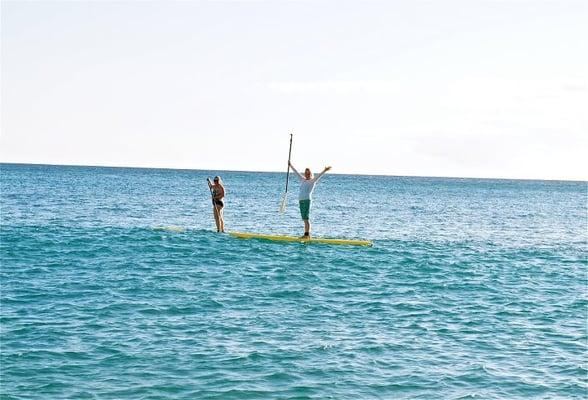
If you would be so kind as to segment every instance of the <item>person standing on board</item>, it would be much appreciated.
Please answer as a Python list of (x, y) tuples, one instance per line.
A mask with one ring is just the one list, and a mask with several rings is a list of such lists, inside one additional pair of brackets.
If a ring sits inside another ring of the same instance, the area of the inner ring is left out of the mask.
[(217, 229), (217, 232), (224, 232), (224, 218), (223, 214), (225, 191), (221, 178), (219, 176), (215, 176), (213, 180), (213, 184), (208, 180), (210, 190), (211, 190), (212, 199), (214, 216)]
[(312, 195), (315, 185), (324, 174), (331, 169), (331, 166), (325, 167), (323, 171), (315, 176), (312, 173), (308, 167), (305, 170), (304, 176), (297, 171), (293, 165), (289, 161), (289, 166), (298, 176), (301, 182), (299, 194), (299, 204), (301, 216), (304, 223), (305, 231), (302, 238), (306, 239), (310, 239), (311, 226), (309, 217), (311, 205)]

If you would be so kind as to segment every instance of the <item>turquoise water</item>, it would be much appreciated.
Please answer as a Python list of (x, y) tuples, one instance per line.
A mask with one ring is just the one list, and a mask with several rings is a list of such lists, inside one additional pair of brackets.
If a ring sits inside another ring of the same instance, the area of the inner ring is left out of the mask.
[(327, 175), (316, 188), (312, 215), (315, 236), (373, 239), (374, 248), (239, 240), (215, 232), (206, 178), (220, 173), (226, 183), (228, 195), (225, 217), (228, 230), (289, 234), (303, 232), (297, 209), (295, 180), (285, 215), (278, 214), (285, 174), (17, 165), (1, 164), (1, 337), (0, 399), (527, 399), (585, 399), (588, 392), (587, 183)]

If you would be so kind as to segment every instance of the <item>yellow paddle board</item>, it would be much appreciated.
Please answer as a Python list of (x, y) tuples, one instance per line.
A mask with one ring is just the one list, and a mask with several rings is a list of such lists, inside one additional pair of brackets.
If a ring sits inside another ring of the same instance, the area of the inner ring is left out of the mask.
[(297, 242), (302, 243), (316, 243), (320, 244), (343, 245), (370, 246), (374, 245), (371, 241), (354, 239), (319, 238), (313, 237), (309, 239), (294, 236), (280, 235), (273, 235), (252, 233), (236, 232), (229, 232), (230, 235), (237, 238), (246, 239), (260, 239), (272, 241)]

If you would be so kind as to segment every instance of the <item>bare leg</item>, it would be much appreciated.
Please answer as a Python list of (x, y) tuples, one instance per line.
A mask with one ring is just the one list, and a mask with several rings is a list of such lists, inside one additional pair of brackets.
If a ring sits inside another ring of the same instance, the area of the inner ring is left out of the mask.
[(305, 235), (309, 235), (310, 237), (310, 232), (311, 226), (310, 221), (307, 219), (302, 221), (304, 221), (305, 233)]
[(217, 230), (217, 232), (220, 232), (220, 224), (219, 211), (217, 207), (214, 207), (213, 209), (215, 222)]
[(219, 208), (219, 224), (218, 224), (220, 232), (225, 232), (224, 229), (224, 221), (223, 208)]

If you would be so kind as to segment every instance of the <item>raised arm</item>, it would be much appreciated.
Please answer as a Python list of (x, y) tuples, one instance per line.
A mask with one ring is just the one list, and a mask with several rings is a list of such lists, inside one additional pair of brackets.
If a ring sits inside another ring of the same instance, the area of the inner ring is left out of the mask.
[(326, 166), (323, 171), (317, 174), (315, 178), (315, 181), (317, 181), (328, 171), (333, 167), (329, 166)]
[(304, 176), (301, 175), (289, 161), (289, 165), (292, 170), (297, 174), (300, 179), (304, 179)]

